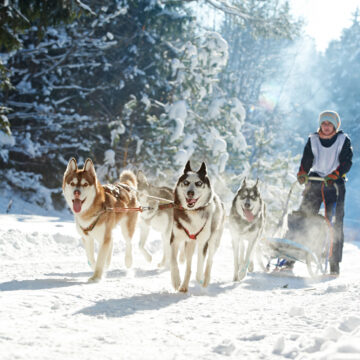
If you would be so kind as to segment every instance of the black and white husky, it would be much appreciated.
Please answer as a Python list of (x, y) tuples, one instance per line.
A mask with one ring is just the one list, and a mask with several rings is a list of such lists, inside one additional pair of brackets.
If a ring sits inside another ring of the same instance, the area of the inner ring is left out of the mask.
[[(174, 220), (172, 233), (170, 242), (171, 246), (171, 277), (173, 288), (182, 292), (187, 292), (191, 273), (191, 264), (196, 245), (198, 245), (198, 250), (196, 279), (204, 287), (209, 286), (212, 265), (214, 255), (219, 245), (224, 226), (225, 214), (224, 206), (217, 195), (214, 192), (210, 184), (205, 163), (202, 163), (200, 169), (196, 172), (191, 169), (190, 163), (188, 160), (183, 173), (178, 180), (174, 192)], [(179, 248), (185, 242), (186, 269), (184, 279), (181, 285), (177, 256)], [(204, 269), (205, 258), (206, 261), (205, 272)]]
[[(240, 281), (246, 276), (247, 270), (252, 271), (253, 269), (253, 257), (254, 253), (257, 249), (256, 245), (261, 237), (264, 230), (265, 222), (265, 207), (260, 195), (258, 187), (258, 179), (253, 187), (246, 184), (246, 180), (244, 180), (233, 201), (230, 213), (229, 220), (230, 229), (232, 237), (233, 252), (234, 258), (234, 281)], [(247, 242), (247, 248), (245, 243), (245, 242)], [(245, 246), (246, 248), (246, 255), (245, 252)]]
[[(141, 213), (139, 220), (140, 230), (140, 237), (139, 248), (147, 261), (151, 262), (152, 258), (151, 254), (145, 249), (145, 243), (151, 228), (161, 233), (163, 244), (163, 256), (161, 262), (157, 265), (160, 267), (170, 265), (170, 241), (173, 219), (173, 208), (166, 206), (173, 203), (174, 194), (172, 189), (167, 187), (161, 187), (155, 186), (149, 183), (144, 173), (140, 169), (137, 173), (138, 193), (138, 199), (141, 205), (152, 209)], [(162, 201), (155, 198), (166, 199), (170, 201)]]

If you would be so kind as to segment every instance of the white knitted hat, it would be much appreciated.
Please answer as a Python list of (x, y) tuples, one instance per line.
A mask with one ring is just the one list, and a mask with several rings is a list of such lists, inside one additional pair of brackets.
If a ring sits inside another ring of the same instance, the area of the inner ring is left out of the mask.
[(327, 110), (322, 112), (321, 112), (319, 116), (319, 127), (325, 121), (327, 121), (333, 124), (336, 131), (339, 129), (341, 122), (340, 118), (337, 112), (329, 110)]

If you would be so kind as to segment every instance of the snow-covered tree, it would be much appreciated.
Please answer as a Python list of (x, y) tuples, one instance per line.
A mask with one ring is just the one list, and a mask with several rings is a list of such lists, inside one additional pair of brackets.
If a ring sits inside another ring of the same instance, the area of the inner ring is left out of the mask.
[[(13, 74), (11, 79), (15, 88), (4, 101), (15, 111), (8, 115), (11, 122), (13, 135), (17, 146), (6, 146), (7, 156), (0, 160), (4, 168), (14, 168), (20, 171), (29, 171), (39, 174), (43, 184), (58, 191), (61, 184), (60, 175), (70, 156), (78, 157), (80, 163), (87, 156), (92, 157), (96, 163), (101, 164), (109, 149), (115, 151), (115, 167), (121, 167), (129, 164), (139, 165), (138, 158), (143, 160), (152, 157), (145, 155), (153, 145), (141, 147), (141, 143), (149, 133), (149, 128), (154, 133), (153, 116), (159, 116), (165, 110), (156, 103), (164, 103), (171, 88), (166, 79), (167, 64), (172, 56), (171, 40), (177, 39), (190, 19), (185, 12), (175, 11), (152, 0), (133, 1), (127, 0), (113, 0), (104, 5), (103, 1), (91, 0), (88, 4), (97, 15), (83, 16), (69, 25), (48, 28), (41, 40), (37, 36), (39, 29), (34, 26), (23, 34), (23, 48), (10, 56), (7, 62)], [(130, 109), (134, 98), (137, 102), (138, 107)]]
[(228, 52), (227, 42), (216, 32), (205, 32), (193, 40), (186, 43), (175, 50), (179, 56), (171, 62), (172, 80), (175, 89), (170, 100), (166, 105), (167, 119), (172, 129), (171, 140), (179, 147), (175, 156), (175, 163), (183, 165), (187, 159), (191, 158), (198, 162), (205, 161), (209, 164), (210, 171), (216, 174), (224, 172), (229, 156), (229, 147), (243, 151), (246, 145), (240, 130), (245, 119), (245, 111), (240, 101), (233, 97), (229, 97), (218, 85), (220, 73), (227, 64)]

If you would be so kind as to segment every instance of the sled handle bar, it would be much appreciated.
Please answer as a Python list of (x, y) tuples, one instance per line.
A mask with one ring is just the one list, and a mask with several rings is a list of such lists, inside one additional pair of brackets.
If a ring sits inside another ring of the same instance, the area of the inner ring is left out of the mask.
[(316, 177), (310, 176), (312, 177), (308, 177), (308, 180), (315, 181), (324, 181), (326, 180), (322, 177)]

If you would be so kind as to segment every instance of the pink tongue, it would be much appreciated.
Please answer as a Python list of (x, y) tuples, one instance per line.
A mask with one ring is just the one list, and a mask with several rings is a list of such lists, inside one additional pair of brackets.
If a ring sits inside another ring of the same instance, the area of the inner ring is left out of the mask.
[(190, 204), (195, 204), (197, 200), (195, 199), (187, 199), (187, 203)]
[(82, 204), (80, 199), (75, 199), (73, 203), (73, 210), (77, 213), (81, 211), (81, 208)]
[(243, 210), (244, 214), (246, 218), (249, 222), (252, 222), (254, 220), (254, 216), (250, 210), (244, 209)]

